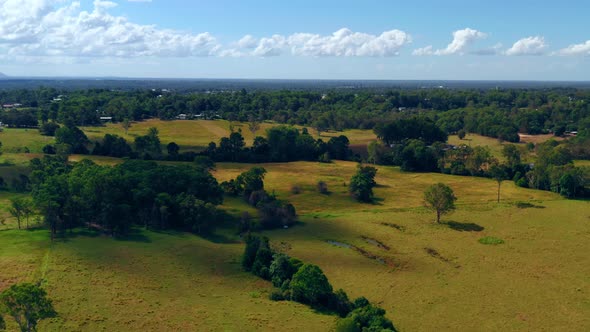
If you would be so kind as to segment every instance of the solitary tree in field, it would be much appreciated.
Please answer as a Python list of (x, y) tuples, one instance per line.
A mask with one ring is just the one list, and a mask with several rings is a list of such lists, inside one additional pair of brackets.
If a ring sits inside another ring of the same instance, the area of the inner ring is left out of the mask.
[[(47, 293), (39, 285), (27, 283), (23, 283), (11, 286), (0, 294), (0, 312), (4, 312), (13, 318), (20, 328), (21, 332), (33, 332), (37, 331), (37, 325), (38, 321), (55, 316), (56, 314), (51, 300), (47, 298)], [(0, 319), (0, 326), (4, 322)]]
[(489, 173), (492, 178), (497, 181), (498, 186), (497, 193), (497, 202), (500, 202), (500, 193), (501, 185), (502, 181), (507, 179), (508, 178), (508, 174), (505, 168), (505, 166), (496, 164), (495, 164), (490, 167)]
[(363, 166), (359, 164), (357, 168), (357, 173), (351, 178), (349, 186), (349, 191), (354, 198), (361, 202), (372, 202), (374, 195), (372, 189), (377, 185), (374, 179), (377, 171), (377, 169), (371, 166)]
[(131, 125), (131, 122), (129, 118), (124, 118), (122, 122), (121, 121), (121, 125), (124, 130), (126, 135), (127, 135), (129, 129)]
[(253, 136), (256, 136), (256, 132), (260, 129), (260, 123), (255, 117), (251, 116), (249, 118), (248, 129), (252, 132)]
[(462, 129), (458, 131), (458, 137), (461, 141), (462, 140), (464, 139), (466, 135), (466, 131), (463, 129)]
[(435, 222), (440, 223), (440, 216), (449, 213), (455, 209), (454, 203), (457, 199), (454, 195), (453, 190), (448, 186), (442, 183), (438, 183), (428, 187), (424, 193), (424, 199), (426, 206), (436, 211), (437, 218)]
[(17, 220), (18, 229), (21, 229), (21, 222), (26, 216), (30, 215), (27, 210), (31, 209), (26, 199), (21, 197), (16, 198), (12, 198), (10, 207), (8, 209), (9, 213)]

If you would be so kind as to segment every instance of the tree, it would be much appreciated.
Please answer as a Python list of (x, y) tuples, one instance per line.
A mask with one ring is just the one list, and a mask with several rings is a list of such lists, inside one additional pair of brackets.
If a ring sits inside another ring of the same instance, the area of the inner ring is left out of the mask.
[(9, 213), (17, 220), (18, 229), (21, 229), (21, 223), (24, 219), (29, 217), (32, 210), (31, 203), (30, 201), (26, 199), (21, 197), (12, 198), (10, 207), (8, 209)]
[(376, 182), (374, 180), (375, 174), (376, 176), (377, 169), (371, 166), (363, 166), (359, 164), (357, 168), (357, 173), (351, 178), (349, 187), (349, 191), (358, 201), (363, 202), (372, 202), (374, 194), (373, 193), (372, 188), (376, 186)]
[(4, 307), (4, 311), (14, 318), (20, 328), (21, 332), (32, 332), (37, 331), (37, 322), (43, 319), (54, 317), (56, 313), (53, 307), (52, 302), (47, 296), (46, 291), (36, 284), (24, 283), (14, 285), (4, 291), (0, 295), (0, 305)]
[(436, 211), (437, 218), (435, 222), (440, 223), (440, 216), (449, 213), (456, 208), (455, 207), (454, 203), (457, 199), (454, 195), (453, 190), (448, 186), (442, 183), (438, 183), (428, 187), (424, 193), (424, 199), (426, 206)]
[(236, 179), (236, 184), (241, 192), (242, 192), (247, 199), (249, 198), (252, 192), (259, 191), (264, 189), (264, 177), (266, 173), (265, 169), (261, 167), (254, 167), (249, 170), (240, 174)]
[(127, 135), (129, 129), (131, 125), (131, 122), (129, 118), (124, 118), (122, 122), (121, 121), (121, 125), (124, 130), (126, 135)]
[(500, 193), (501, 185), (502, 181), (507, 179), (508, 178), (508, 174), (506, 170), (506, 167), (503, 165), (493, 164), (495, 165), (492, 165), (489, 171), (489, 175), (495, 180), (496, 180), (498, 185), (497, 196), (497, 201), (499, 204), (500, 200)]
[(174, 142), (170, 142), (167, 146), (167, 152), (169, 157), (176, 159), (177, 155), (178, 157), (179, 149), (180, 149), (178, 145)]
[(0, 331), (2, 331), (6, 329), (6, 326), (3, 316), (0, 315)]
[(310, 264), (305, 264), (294, 274), (290, 285), (292, 292), (292, 296), (295, 301), (312, 305), (324, 304), (332, 293), (332, 287), (323, 272), (318, 266)]
[(462, 140), (465, 138), (466, 134), (466, 133), (464, 129), (462, 129), (458, 131), (458, 137), (461, 141)]
[(251, 116), (249, 118), (248, 128), (252, 133), (253, 136), (256, 136), (256, 132), (260, 129), (260, 123), (255, 117)]

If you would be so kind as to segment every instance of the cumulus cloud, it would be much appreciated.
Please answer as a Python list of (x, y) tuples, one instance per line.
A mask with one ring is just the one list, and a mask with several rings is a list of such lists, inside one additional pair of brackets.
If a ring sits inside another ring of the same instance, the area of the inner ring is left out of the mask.
[(586, 42), (578, 44), (574, 44), (570, 45), (567, 47), (556, 52), (557, 55), (570, 56), (590, 56), (590, 40), (587, 40)]
[(428, 46), (414, 50), (412, 54), (420, 56), (429, 55), (441, 55), (464, 54), (469, 45), (470, 45), (477, 40), (486, 38), (488, 34), (469, 28), (464, 28), (466, 29), (458, 30), (453, 32), (453, 39), (451, 43), (447, 45), (447, 47), (443, 49), (434, 50), (432, 46)]
[(536, 36), (534, 37), (529, 37), (523, 38), (515, 42), (512, 47), (505, 52), (506, 55), (516, 56), (531, 55), (542, 55), (547, 47), (544, 38), (540, 36)]
[(0, 0), (0, 46), (7, 50), (7, 54), (14, 56), (53, 56), (74, 57), (103, 56), (126, 57), (151, 56), (208, 56), (217, 54), (222, 46), (208, 33), (191, 34), (159, 28), (149, 25), (142, 25), (129, 22), (125, 17), (112, 15), (107, 11), (116, 6), (116, 2), (97, 0), (93, 1), (93, 11), (81, 11), (79, 2), (70, 2), (64, 6), (61, 0)]
[(397, 30), (386, 31), (378, 35), (356, 32), (343, 28), (329, 35), (323, 35), (307, 33), (296, 33), (288, 36), (278, 35), (257, 39), (249, 35), (245, 36), (236, 43), (237, 47), (226, 51), (223, 55), (234, 55), (241, 56), (248, 55), (264, 57), (278, 56), (284, 54), (288, 54), (296, 56), (332, 57), (389, 57), (399, 55), (399, 50), (405, 45), (411, 42), (411, 36), (403, 31)]

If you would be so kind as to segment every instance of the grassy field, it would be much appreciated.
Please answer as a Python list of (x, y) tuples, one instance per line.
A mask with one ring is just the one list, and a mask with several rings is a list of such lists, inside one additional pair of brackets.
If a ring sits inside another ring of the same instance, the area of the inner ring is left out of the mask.
[[(132, 142), (136, 136), (145, 135), (150, 127), (154, 127), (158, 129), (161, 141), (165, 145), (171, 142), (175, 142), (184, 149), (195, 150), (203, 150), (211, 141), (218, 143), (221, 138), (230, 136), (230, 124), (235, 131), (241, 130), (247, 145), (251, 145), (255, 136), (264, 136), (267, 129), (279, 124), (269, 122), (261, 123), (260, 128), (255, 135), (248, 129), (248, 124), (239, 122), (231, 122), (224, 120), (183, 120), (165, 121), (154, 119), (133, 123), (126, 134), (120, 124), (109, 123), (102, 127), (82, 127), (87, 136), (92, 140), (96, 140), (101, 139), (107, 133), (119, 135)], [(351, 145), (365, 145), (372, 140), (377, 139), (371, 130), (363, 130), (351, 129), (353, 130), (322, 132), (320, 137), (327, 141), (331, 137), (342, 135), (347, 136), (351, 142)], [(309, 131), (314, 137), (318, 138), (317, 132), (310, 128)], [(301, 129), (301, 126), (295, 126)]]
[[(260, 165), (267, 169), (265, 189), (295, 204), (300, 221), (295, 227), (265, 232), (277, 250), (321, 266), (335, 288), (344, 288), (351, 297), (365, 296), (387, 310), (388, 315), (401, 331), (490, 331), (553, 330), (586, 331), (590, 329), (590, 240), (590, 202), (564, 199), (550, 192), (518, 188), (509, 180), (502, 184), (502, 201), (496, 204), (497, 183), (493, 180), (431, 173), (405, 173), (394, 167), (378, 167), (375, 204), (359, 204), (349, 197), (347, 185), (357, 165), (351, 162), (319, 163), (296, 162)], [(0, 290), (20, 281), (42, 280), (59, 313), (58, 317), (43, 322), (39, 331), (188, 331), (199, 330), (252, 331), (278, 330), (293, 331), (326, 331), (334, 327), (335, 317), (318, 313), (305, 306), (290, 302), (273, 302), (267, 299), (272, 288), (269, 283), (242, 271), (239, 263), (243, 245), (233, 229), (224, 227), (207, 239), (183, 233), (135, 231), (128, 239), (120, 240), (79, 230), (64, 240), (50, 243), (48, 231), (42, 228), (18, 231), (7, 211), (9, 199), (22, 194), (0, 191), (0, 242)], [(229, 133), (229, 121), (161, 121), (151, 120), (131, 125), (127, 139), (144, 134), (150, 126), (158, 127), (163, 144), (174, 141), (186, 148), (199, 148)], [(36, 130), (5, 131), (0, 136), (5, 152), (0, 158), (0, 176), (7, 180), (27, 171), (25, 164), (38, 153), (17, 153), (19, 140), (39, 149), (46, 143)], [(442, 181), (452, 187), (458, 198), (456, 212), (443, 218), (443, 224), (434, 224), (435, 214), (423, 207), (422, 194), (427, 185)], [(221, 163), (213, 174), (221, 181), (233, 178), (254, 165)], [(375, 138), (371, 131), (351, 131), (321, 134), (326, 137), (343, 134), (348, 136), (352, 144), (363, 145)], [(497, 140), (469, 134), (461, 143), (490, 146), (496, 155), (503, 147)], [(125, 136), (121, 126), (83, 128), (92, 140), (101, 137), (107, 132)], [(257, 212), (238, 198), (227, 198), (222, 208), (237, 214), (241, 211)], [(92, 157), (98, 164), (113, 165), (121, 160), (105, 157)], [(330, 195), (317, 193), (316, 186), (319, 180), (327, 182)], [(241, 128), (248, 142), (253, 138), (246, 125), (233, 123), (235, 128)], [(293, 185), (303, 188), (300, 194), (290, 193)], [(73, 155), (69, 160), (76, 161), (84, 157)], [(458, 139), (452, 136), (449, 143), (458, 144)], [(586, 165), (588, 161), (576, 161), (576, 165)]]
[[(404, 331), (505, 330), (558, 330), (564, 326), (573, 331), (583, 331), (590, 327), (589, 274), (590, 202), (570, 201), (548, 192), (521, 189), (506, 181), (502, 187), (502, 203), (495, 203), (496, 183), (491, 180), (435, 174), (404, 173), (393, 167), (378, 167), (377, 204), (359, 204), (349, 198), (345, 185), (355, 169), (356, 164), (347, 162), (328, 164), (298, 162), (286, 164), (267, 164), (266, 189), (293, 202), (300, 216), (301, 224), (290, 229), (265, 232), (278, 250), (321, 266), (336, 289), (342, 287), (353, 297), (366, 296), (386, 309), (390, 318)], [(143, 331), (196, 329), (244, 331), (267, 330), (329, 330), (334, 324), (334, 317), (315, 313), (307, 307), (288, 302), (272, 302), (266, 298), (271, 290), (270, 284), (241, 271), (239, 259), (243, 246), (232, 231), (221, 229), (218, 236), (208, 240), (188, 234), (137, 232), (124, 241), (79, 231), (67, 240), (49, 244), (47, 230), (17, 231), (11, 228), (10, 223), (0, 230), (0, 289), (17, 281), (43, 278), (60, 316), (42, 324), (43, 330), (53, 331), (72, 330), (88, 331), (107, 330)], [(434, 214), (422, 206), (421, 193), (427, 185), (438, 181), (450, 184), (459, 198), (456, 213), (443, 218), (444, 224), (434, 224)], [(252, 165), (219, 164), (215, 175), (220, 180), (232, 178)], [(233, 211), (252, 209), (236, 198), (229, 198), (223, 206)], [(327, 181), (331, 193), (323, 196), (314, 189), (318, 180)], [(486, 236), (503, 240), (504, 244), (486, 245), (478, 241)], [(290, 194), (290, 187), (295, 184), (303, 188), (302, 194)], [(361, 248), (376, 257), (367, 257), (346, 246)], [(0, 196), (0, 204), (5, 205), (10, 194)]]

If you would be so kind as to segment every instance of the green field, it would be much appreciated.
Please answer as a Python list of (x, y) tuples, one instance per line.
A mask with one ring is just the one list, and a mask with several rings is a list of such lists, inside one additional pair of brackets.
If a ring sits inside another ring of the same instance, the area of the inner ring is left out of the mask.
[[(386, 309), (390, 318), (403, 330), (554, 330), (567, 325), (570, 330), (585, 330), (590, 324), (590, 302), (586, 294), (590, 272), (590, 260), (587, 256), (590, 202), (565, 200), (551, 193), (517, 188), (507, 181), (503, 186), (502, 203), (495, 203), (495, 182), (483, 179), (432, 174), (401, 173), (397, 168), (379, 167), (376, 205), (361, 204), (349, 199), (345, 185), (356, 165), (347, 161), (330, 164), (298, 163), (262, 165), (268, 170), (266, 189), (292, 201), (300, 214), (301, 224), (290, 229), (265, 232), (279, 250), (320, 266), (336, 288), (344, 288), (352, 297), (364, 295)], [(6, 286), (16, 281), (43, 278), (61, 316), (43, 323), (46, 330), (113, 330), (146, 331), (168, 329), (190, 330), (199, 326), (209, 330), (326, 330), (333, 325), (334, 317), (314, 313), (307, 307), (289, 302), (271, 302), (267, 297), (271, 289), (269, 284), (240, 270), (239, 259), (242, 245), (231, 231), (220, 229), (220, 241), (211, 241), (187, 234), (139, 232), (125, 241), (80, 232), (67, 240), (50, 245), (46, 230), (22, 231), (0, 230), (0, 241), (5, 249), (0, 254), (0, 285)], [(433, 214), (422, 207), (421, 193), (428, 184), (440, 181), (450, 184), (459, 198), (457, 212), (443, 219), (445, 224), (435, 225)], [(219, 164), (216, 176), (221, 180), (233, 177), (251, 165)], [(383, 262), (368, 258), (350, 249), (330, 244), (329, 240), (357, 246), (379, 257)], [(484, 245), (477, 241), (486, 235), (503, 239), (506, 243), (494, 246)], [(315, 191), (315, 183), (321, 179), (328, 183), (331, 195), (322, 195)], [(225, 202), (228, 209), (241, 210), (245, 205), (235, 198)], [(289, 192), (291, 184), (302, 185), (303, 193), (296, 195)], [(515, 202), (530, 201), (534, 207), (518, 208)], [(390, 250), (380, 248), (375, 241), (386, 245)]]
[[(292, 202), (297, 209), (300, 222), (292, 228), (264, 232), (277, 250), (320, 266), (336, 289), (343, 288), (352, 298), (363, 296), (387, 310), (387, 315), (401, 331), (495, 331), (548, 330), (587, 331), (590, 327), (590, 201), (564, 199), (554, 193), (516, 187), (510, 180), (502, 184), (502, 201), (496, 204), (497, 182), (488, 179), (428, 173), (405, 173), (394, 167), (378, 167), (375, 204), (358, 204), (348, 194), (347, 185), (357, 165), (351, 162), (318, 163), (310, 162), (260, 164), (268, 170), (264, 189)], [(6, 213), (10, 198), (21, 194), (0, 191), (0, 216), (6, 223), (0, 225), (0, 291), (15, 282), (42, 280), (60, 316), (41, 322), (40, 331), (192, 331), (196, 330), (229, 331), (330, 331), (335, 323), (335, 316), (322, 314), (296, 302), (270, 302), (271, 284), (242, 270), (239, 264), (243, 246), (232, 225), (224, 225), (208, 238), (182, 233), (135, 230), (127, 239), (115, 239), (80, 229), (64, 239), (51, 243), (47, 229), (16, 230), (16, 222)], [(229, 123), (225, 121), (153, 121), (132, 124), (128, 138), (142, 134), (152, 125), (159, 128), (163, 144), (173, 140), (182, 146), (196, 148), (229, 133)], [(440, 181), (452, 187), (458, 199), (456, 212), (443, 218), (443, 224), (434, 223), (435, 215), (423, 206), (422, 197), (425, 187)], [(24, 165), (34, 154), (4, 153), (1, 157), (14, 165), (0, 166), (3, 178), (26, 171)], [(233, 178), (254, 165), (219, 163), (214, 174), (220, 182)], [(364, 144), (374, 138), (369, 130), (322, 134), (322, 136), (348, 134), (353, 144)], [(223, 208), (233, 213), (246, 210), (255, 215), (254, 210), (237, 198), (226, 198)], [(108, 132), (124, 134), (119, 125), (84, 129), (89, 136), (97, 138)], [(502, 149), (497, 140), (469, 135), (471, 144), (489, 144), (496, 154)], [(35, 130), (13, 132), (27, 142), (45, 143)], [(3, 131), (0, 141), (14, 148), (18, 139)], [(327, 182), (330, 195), (317, 193), (316, 185), (319, 180)], [(92, 157), (101, 164), (114, 164), (121, 160), (105, 157)], [(302, 187), (301, 194), (290, 193), (292, 185)], [(247, 139), (253, 138), (244, 125), (243, 130)], [(361, 248), (368, 256), (355, 251), (351, 246)], [(73, 162), (84, 156), (70, 156)]]

